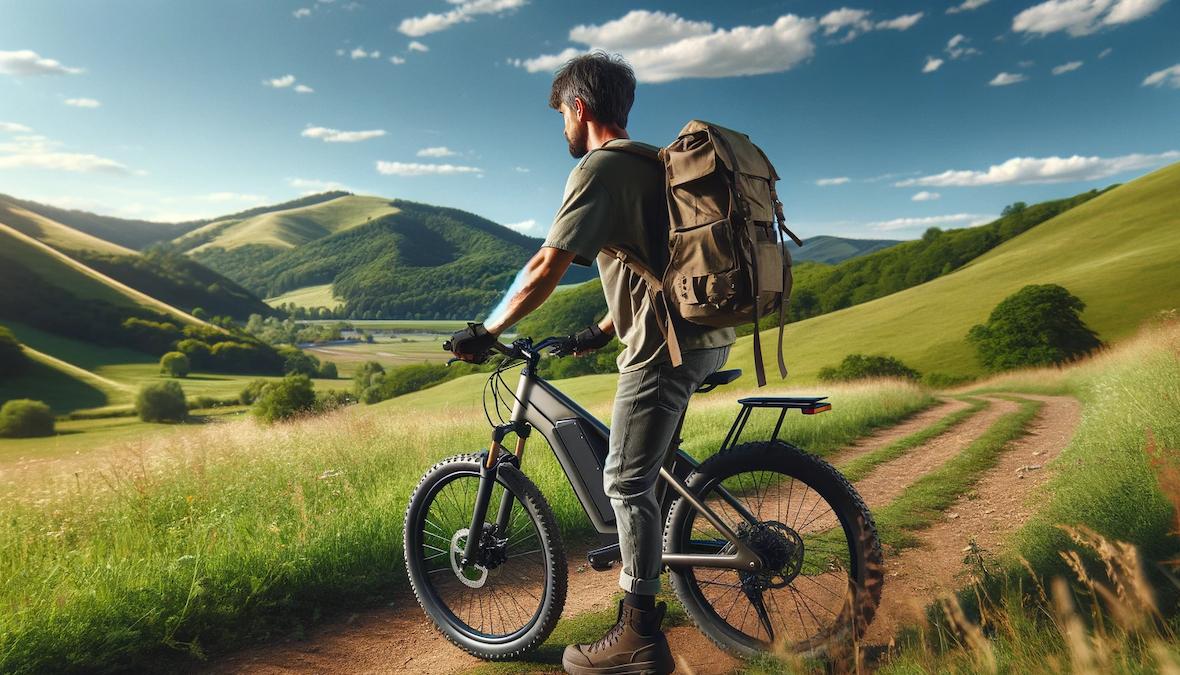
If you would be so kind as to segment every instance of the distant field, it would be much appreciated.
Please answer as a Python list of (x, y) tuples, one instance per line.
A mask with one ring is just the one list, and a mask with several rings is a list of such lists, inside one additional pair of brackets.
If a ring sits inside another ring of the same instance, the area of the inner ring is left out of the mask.
[[(984, 322), (998, 302), (1028, 284), (1061, 284), (1088, 304), (1081, 317), (1104, 341), (1113, 342), (1132, 336), (1144, 320), (1161, 310), (1180, 308), (1180, 178), (1180, 162), (1123, 185), (1062, 214), (1001, 245), (961, 269), (921, 285), (863, 304), (786, 326), (784, 351), (792, 382), (813, 381), (821, 367), (834, 365), (849, 353), (885, 354), (897, 357), (921, 371), (960, 375), (979, 375), (981, 371), (965, 338), (971, 326)], [(730, 367), (752, 368), (752, 338), (740, 338), (729, 360)], [(772, 355), (778, 329), (762, 332), (763, 353)], [(773, 356), (767, 356), (767, 378), (778, 378)]]
[(355, 345), (335, 345), (307, 348), (303, 351), (313, 354), (322, 361), (334, 361), (341, 369), (351, 371), (360, 361), (375, 360), (387, 366), (397, 366), (422, 363), (426, 361), (440, 364), (451, 358), (451, 354), (442, 349), (442, 342), (450, 335), (434, 334), (415, 334), (394, 338), (377, 336), (373, 344), (363, 343)]
[(342, 302), (334, 297), (331, 288), (331, 284), (312, 286), (297, 289), (272, 298), (268, 298), (264, 301), (273, 307), (288, 303), (293, 303), (300, 308), (321, 307), (334, 308)]
[[(349, 320), (346, 322), (360, 329), (369, 330), (418, 331), (427, 332), (450, 333), (465, 327), (469, 323), (465, 320)], [(300, 323), (316, 324), (333, 323), (337, 320), (322, 320), (318, 321), (303, 321)]]

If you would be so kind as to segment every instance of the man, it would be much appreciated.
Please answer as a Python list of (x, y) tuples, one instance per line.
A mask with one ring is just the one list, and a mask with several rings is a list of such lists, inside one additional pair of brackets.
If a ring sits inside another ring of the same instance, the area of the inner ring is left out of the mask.
[(605, 319), (575, 336), (576, 350), (582, 354), (607, 345), (614, 333), (625, 347), (617, 360), (620, 372), (603, 483), (616, 515), (622, 558), (620, 584), (626, 593), (620, 607), (618, 623), (597, 643), (567, 646), (562, 665), (573, 675), (644, 673), (671, 674), (675, 665), (660, 626), (665, 606), (654, 601), (660, 586), (663, 526), (654, 490), (662, 461), (690, 399), (705, 377), (724, 366), (735, 335), (732, 329), (705, 328), (673, 316), (684, 362), (673, 368), (655, 306), (644, 280), (605, 249), (623, 249), (661, 276), (667, 264), (667, 214), (663, 164), (652, 157), (658, 148), (630, 140), (626, 128), (636, 83), (633, 71), (621, 58), (598, 52), (572, 59), (555, 75), (549, 105), (562, 113), (571, 156), (583, 159), (569, 176), (562, 205), (542, 249), (527, 263), (526, 282), (501, 316), (455, 334), (451, 345), (459, 358), (487, 350), (499, 334), (536, 309), (551, 294), (571, 262), (587, 266), (597, 257), (609, 312)]

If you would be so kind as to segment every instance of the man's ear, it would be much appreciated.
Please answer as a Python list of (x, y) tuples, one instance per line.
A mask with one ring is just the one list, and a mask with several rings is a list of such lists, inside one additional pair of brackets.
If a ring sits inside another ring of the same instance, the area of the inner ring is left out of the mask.
[(576, 118), (580, 122), (585, 122), (588, 116), (588, 109), (584, 103), (578, 96), (574, 98), (573, 106)]

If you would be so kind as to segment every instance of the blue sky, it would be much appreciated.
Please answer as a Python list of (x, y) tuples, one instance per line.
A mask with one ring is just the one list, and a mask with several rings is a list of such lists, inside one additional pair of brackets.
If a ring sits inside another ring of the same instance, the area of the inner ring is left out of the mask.
[(463, 208), (540, 237), (547, 230), (571, 167), (559, 115), (546, 106), (553, 67), (572, 55), (596, 46), (626, 55), (641, 79), (629, 126), (633, 138), (666, 145), (689, 119), (700, 118), (749, 133), (777, 165), (789, 220), (799, 234), (912, 239), (929, 226), (958, 227), (989, 219), (1013, 201), (1037, 202), (1124, 181), (1180, 159), (1180, 0), (903, 0), (885, 3), (794, 0), (782, 2), (546, 2), (542, 0), (320, 0), (184, 1), (0, 0), (0, 193), (119, 216), (163, 220), (211, 216), (333, 188)]

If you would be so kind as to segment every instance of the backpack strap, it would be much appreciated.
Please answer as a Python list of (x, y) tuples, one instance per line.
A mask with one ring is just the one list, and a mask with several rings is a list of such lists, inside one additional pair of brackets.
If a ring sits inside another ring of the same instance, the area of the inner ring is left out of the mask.
[(673, 367), (679, 367), (682, 363), (682, 355), (672, 318), (672, 314), (665, 295), (662, 289), (662, 283), (647, 266), (621, 248), (613, 247), (607, 247), (602, 250), (613, 256), (644, 281), (648, 288), (648, 296), (653, 309), (657, 315), (657, 323), (668, 347), (670, 357)]
[[(798, 246), (802, 247), (803, 243), (795, 234), (786, 227), (782, 204), (777, 195), (775, 184), (776, 180), (768, 181), (770, 194), (774, 207), (777, 224), (776, 235), (776, 245), (782, 246), (785, 253), (785, 240), (782, 235), (789, 236)], [(783, 268), (782, 292), (780, 310), (780, 322), (778, 334), (778, 361), (781, 377), (785, 379), (788, 373), (785, 363), (783, 352), (783, 348), (785, 325), (785, 315), (789, 299), (787, 288), (788, 273), (786, 264)], [(766, 163), (772, 176), (777, 175), (765, 153), (758, 147), (754, 146)]]

